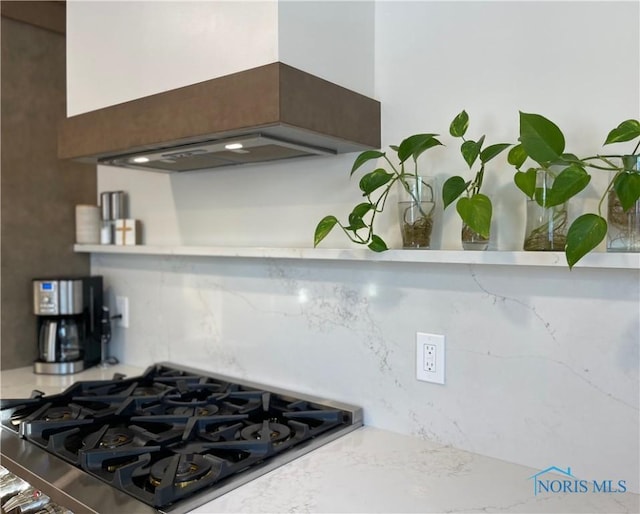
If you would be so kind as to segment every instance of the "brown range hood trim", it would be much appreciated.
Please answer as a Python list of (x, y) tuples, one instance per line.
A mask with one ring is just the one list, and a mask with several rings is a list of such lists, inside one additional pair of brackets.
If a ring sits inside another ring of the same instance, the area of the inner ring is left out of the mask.
[(67, 118), (60, 124), (58, 136), (58, 156), (62, 159), (72, 159), (93, 162), (106, 157), (156, 148), (168, 148), (175, 145), (218, 139), (253, 132), (278, 135), (285, 133), (290, 140), (333, 150), (339, 153), (380, 147), (380, 102), (279, 62), (274, 63)]

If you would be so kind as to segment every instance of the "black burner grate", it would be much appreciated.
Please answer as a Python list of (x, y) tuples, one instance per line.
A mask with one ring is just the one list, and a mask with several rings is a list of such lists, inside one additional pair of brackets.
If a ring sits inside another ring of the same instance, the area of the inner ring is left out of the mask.
[(352, 413), (320, 404), (159, 365), (148, 368), (142, 376), (128, 379), (118, 376), (113, 380), (77, 382), (61, 394), (45, 397), (40, 393), (27, 400), (3, 400), (1, 404), (3, 424), (48, 451), (153, 507), (165, 507), (205, 489), (213, 487), (244, 471), (263, 464), (275, 456), (322, 435), (352, 424)]

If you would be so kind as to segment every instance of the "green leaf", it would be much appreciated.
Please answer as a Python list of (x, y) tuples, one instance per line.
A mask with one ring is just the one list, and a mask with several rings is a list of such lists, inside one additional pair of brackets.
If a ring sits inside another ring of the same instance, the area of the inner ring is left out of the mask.
[(490, 145), (480, 152), (480, 159), (483, 164), (485, 164), (492, 159), (498, 155), (507, 148), (512, 145), (508, 143), (502, 143), (498, 144)]
[(330, 233), (333, 228), (338, 222), (337, 217), (330, 215), (323, 218), (318, 224), (315, 230), (314, 237), (314, 248)]
[(404, 163), (410, 156), (415, 160), (425, 151), (435, 146), (441, 145), (442, 143), (434, 137), (438, 134), (416, 134), (409, 137), (402, 141), (398, 148), (397, 152), (400, 163)]
[(427, 140), (421, 145), (413, 152), (413, 160), (417, 160), (422, 153), (431, 148), (437, 146), (442, 146), (442, 144), (439, 140), (434, 137), (432, 137)]
[(365, 195), (369, 195), (374, 191), (387, 183), (392, 179), (394, 175), (389, 173), (382, 168), (378, 168), (373, 171), (366, 174), (362, 177), (358, 185)]
[(615, 128), (609, 132), (604, 145), (620, 142), (624, 142), (632, 140), (639, 136), (640, 136), (640, 121), (631, 119), (622, 122)]
[(626, 211), (632, 207), (640, 198), (640, 173), (634, 172), (623, 172), (618, 175), (614, 181), (614, 190), (620, 201), (623, 210)]
[(519, 169), (526, 160), (528, 156), (521, 144), (518, 144), (511, 149), (508, 154), (508, 163), (514, 166)]
[(607, 232), (607, 223), (605, 219), (595, 214), (588, 213), (578, 217), (571, 225), (568, 230), (565, 251), (567, 262), (570, 268), (571, 268), (585, 255), (598, 246), (605, 237)]
[(580, 161), (579, 156), (578, 158), (575, 154), (569, 153), (563, 153), (560, 160), (563, 163), (571, 163), (574, 161)]
[(375, 207), (370, 203), (360, 203), (353, 209), (348, 218), (349, 222), (349, 228), (352, 230), (358, 230), (367, 226), (363, 220), (363, 216), (367, 214), (371, 210)]
[(477, 194), (469, 198), (464, 197), (459, 200), (456, 205), (456, 209), (465, 224), (473, 230), (485, 238), (489, 238), (492, 213), (492, 205), (490, 199), (485, 195), (481, 194)]
[(378, 236), (374, 234), (371, 238), (371, 241), (368, 246), (369, 249), (376, 252), (380, 252), (388, 250), (388, 248), (385, 242)]
[(354, 218), (350, 217), (349, 220), (349, 226), (344, 229), (349, 230), (355, 232), (363, 228), (367, 227), (366, 223), (360, 218)]
[(448, 178), (443, 185), (442, 194), (444, 209), (454, 201), (466, 190), (468, 183), (462, 177), (458, 176)]
[(360, 203), (352, 210), (352, 214), (361, 218), (369, 212), (369, 211), (374, 209), (374, 205), (370, 203)]
[(520, 135), (519, 140), (528, 156), (540, 164), (551, 162), (557, 160), (563, 153), (565, 146), (565, 139), (559, 127), (546, 118), (540, 115), (520, 112)]
[(481, 142), (477, 142), (470, 140), (466, 140), (468, 141), (463, 142), (460, 149), (463, 157), (467, 163), (470, 169), (480, 153), (481, 146)]
[(552, 207), (564, 203), (584, 189), (589, 184), (591, 177), (584, 168), (576, 164), (571, 164), (562, 171), (555, 179), (551, 188), (547, 191), (546, 200), (543, 206)]
[(536, 173), (537, 173), (535, 168), (531, 168), (524, 172), (517, 171), (514, 177), (514, 181), (517, 187), (529, 198), (533, 199), (535, 193), (536, 187)]
[(352, 167), (350, 175), (351, 175), (361, 166), (365, 163), (371, 160), (380, 158), (384, 156), (386, 153), (374, 150), (369, 150), (360, 154), (356, 159)]
[(463, 137), (467, 130), (469, 122), (469, 117), (465, 110), (457, 115), (451, 123), (449, 130), (450, 134), (454, 137)]

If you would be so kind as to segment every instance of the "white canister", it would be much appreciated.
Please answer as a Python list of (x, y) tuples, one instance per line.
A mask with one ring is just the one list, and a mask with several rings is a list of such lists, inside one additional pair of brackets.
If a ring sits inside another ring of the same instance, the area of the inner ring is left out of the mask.
[(75, 211), (76, 227), (76, 243), (81, 244), (98, 244), (100, 241), (100, 215), (98, 206), (92, 205), (76, 205)]

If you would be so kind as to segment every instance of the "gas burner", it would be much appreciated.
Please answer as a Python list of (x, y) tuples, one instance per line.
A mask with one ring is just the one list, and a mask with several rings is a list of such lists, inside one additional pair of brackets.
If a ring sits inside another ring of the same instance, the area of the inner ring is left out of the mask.
[[(210, 461), (201, 455), (194, 454), (188, 455), (180, 455), (177, 468), (173, 480), (173, 485), (181, 488), (189, 485), (208, 476), (212, 471), (212, 465)], [(169, 468), (176, 456), (162, 459), (152, 465), (149, 477), (149, 482), (155, 487), (160, 486)]]
[(287, 426), (282, 424), (269, 421), (265, 421), (261, 424), (254, 424), (242, 429), (241, 434), (242, 438), (246, 440), (258, 440), (276, 443), (289, 439), (291, 435), (291, 429)]
[(219, 412), (219, 408), (214, 405), (190, 406), (180, 406), (170, 409), (170, 413), (176, 415), (182, 415), (203, 417), (212, 416)]
[(129, 444), (133, 441), (134, 433), (130, 429), (117, 427), (115, 428), (109, 428), (101, 438), (98, 445), (100, 448), (113, 449)]
[(77, 418), (77, 414), (73, 412), (71, 408), (67, 407), (52, 407), (45, 412), (43, 419), (46, 421), (65, 421)]
[(92, 432), (82, 440), (82, 444), (83, 448), (88, 449), (115, 450), (132, 443), (135, 436), (135, 432), (129, 428), (118, 426), (107, 428), (106, 426), (96, 432)]
[(33, 412), (33, 408), (26, 408), (22, 409), (19, 409), (12, 413), (10, 417), (10, 424), (17, 427)]

